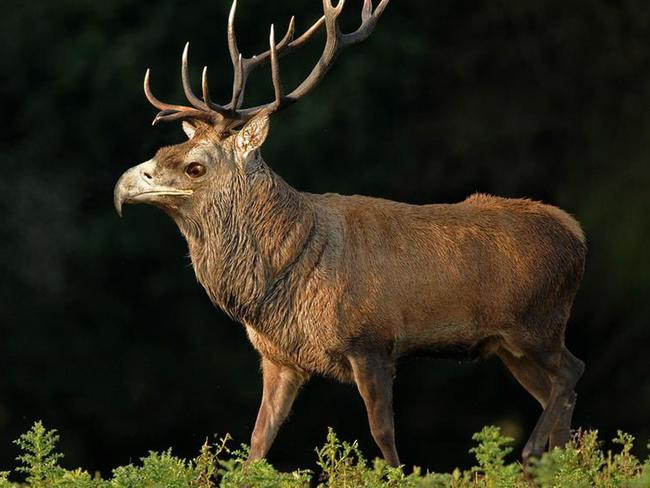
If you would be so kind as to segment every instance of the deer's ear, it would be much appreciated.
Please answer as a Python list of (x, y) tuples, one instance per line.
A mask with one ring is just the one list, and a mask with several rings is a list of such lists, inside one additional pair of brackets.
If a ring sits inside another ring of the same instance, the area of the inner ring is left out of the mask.
[(182, 126), (183, 130), (189, 139), (192, 139), (195, 133), (196, 132), (197, 126), (190, 122), (191, 121), (183, 120), (182, 122)]
[(258, 149), (264, 142), (267, 136), (269, 129), (270, 121), (268, 113), (264, 110), (257, 114), (250, 120), (249, 120), (238, 133), (235, 141), (237, 149), (246, 155)]

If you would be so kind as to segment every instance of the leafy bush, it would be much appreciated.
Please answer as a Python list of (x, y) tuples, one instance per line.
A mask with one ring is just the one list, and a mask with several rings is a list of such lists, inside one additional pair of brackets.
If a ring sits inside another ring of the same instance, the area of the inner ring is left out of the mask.
[(597, 431), (578, 431), (567, 446), (545, 454), (526, 472), (519, 462), (507, 462), (506, 458), (511, 452), (512, 439), (504, 436), (497, 427), (486, 427), (472, 437), (477, 444), (470, 451), (476, 458), (476, 466), (463, 470), (457, 468), (449, 474), (425, 472), (415, 466), (408, 475), (403, 468), (392, 468), (380, 459), (371, 463), (363, 457), (357, 443), (342, 441), (329, 428), (325, 444), (315, 450), (320, 474), (301, 469), (287, 474), (279, 472), (265, 460), (247, 463), (248, 447), (244, 445), (232, 451), (228, 445), (231, 439), (227, 436), (212, 444), (205, 442), (196, 458), (187, 460), (174, 456), (171, 449), (161, 453), (151, 452), (138, 463), (115, 468), (110, 479), (93, 476), (81, 469), (69, 470), (59, 464), (63, 456), (55, 450), (59, 437), (55, 430), (47, 430), (41, 422), (36, 422), (30, 430), (15, 441), (23, 453), (17, 458), (20, 463), (12, 475), (24, 477), (24, 484), (9, 481), (12, 472), (0, 472), (0, 488), (220, 488), (302, 488), (316, 485), (320, 488), (522, 488), (532, 486), (544, 488), (650, 488), (650, 457), (643, 462), (632, 454), (634, 439), (631, 435), (619, 432), (613, 443), (618, 446), (616, 451), (603, 450)]

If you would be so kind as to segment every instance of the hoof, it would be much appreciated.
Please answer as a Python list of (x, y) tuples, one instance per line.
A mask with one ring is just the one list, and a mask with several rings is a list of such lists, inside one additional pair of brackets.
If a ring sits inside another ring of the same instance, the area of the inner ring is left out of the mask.
[(541, 450), (536, 449), (532, 446), (526, 445), (522, 453), (522, 463), (526, 469), (531, 466), (534, 459), (540, 458), (542, 453)]

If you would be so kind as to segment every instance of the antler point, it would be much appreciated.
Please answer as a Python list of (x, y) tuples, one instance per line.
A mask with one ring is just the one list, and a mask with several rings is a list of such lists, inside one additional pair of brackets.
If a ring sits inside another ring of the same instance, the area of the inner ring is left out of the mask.
[(235, 13), (237, 5), (237, 0), (233, 0), (229, 14), (229, 25), (234, 19)]

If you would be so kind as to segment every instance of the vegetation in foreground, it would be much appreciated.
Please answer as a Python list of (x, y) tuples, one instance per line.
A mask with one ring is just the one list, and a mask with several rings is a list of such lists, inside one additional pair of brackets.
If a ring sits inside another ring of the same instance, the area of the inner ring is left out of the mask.
[[(48, 430), (37, 421), (30, 430), (15, 441), (23, 453), (17, 459), (21, 465), (13, 472), (0, 472), (0, 488), (32, 487), (37, 488), (145, 488), (151, 487), (188, 488), (242, 487), (287, 488), (316, 486), (320, 488), (333, 487), (459, 488), (472, 487), (496, 488), (505, 487), (611, 488), (615, 487), (650, 488), (650, 455), (644, 462), (632, 454), (634, 438), (620, 431), (613, 442), (615, 450), (603, 450), (597, 431), (577, 432), (567, 447), (546, 454), (525, 474), (519, 462), (506, 463), (505, 457), (511, 452), (512, 439), (502, 435), (498, 427), (486, 427), (472, 437), (477, 445), (470, 450), (476, 457), (476, 465), (466, 470), (455, 469), (452, 473), (424, 473), (416, 466), (409, 475), (401, 468), (391, 468), (379, 459), (370, 464), (363, 456), (356, 443), (341, 441), (331, 429), (323, 446), (315, 450), (320, 472), (300, 470), (289, 473), (280, 473), (264, 460), (246, 464), (247, 446), (231, 450), (228, 435), (215, 444), (205, 443), (196, 458), (188, 460), (175, 457), (170, 449), (161, 453), (151, 452), (138, 463), (115, 468), (108, 480), (79, 468), (72, 470), (59, 466), (63, 455), (56, 451), (58, 436), (55, 430)], [(8, 478), (22, 476), (23, 483), (13, 482)]]

